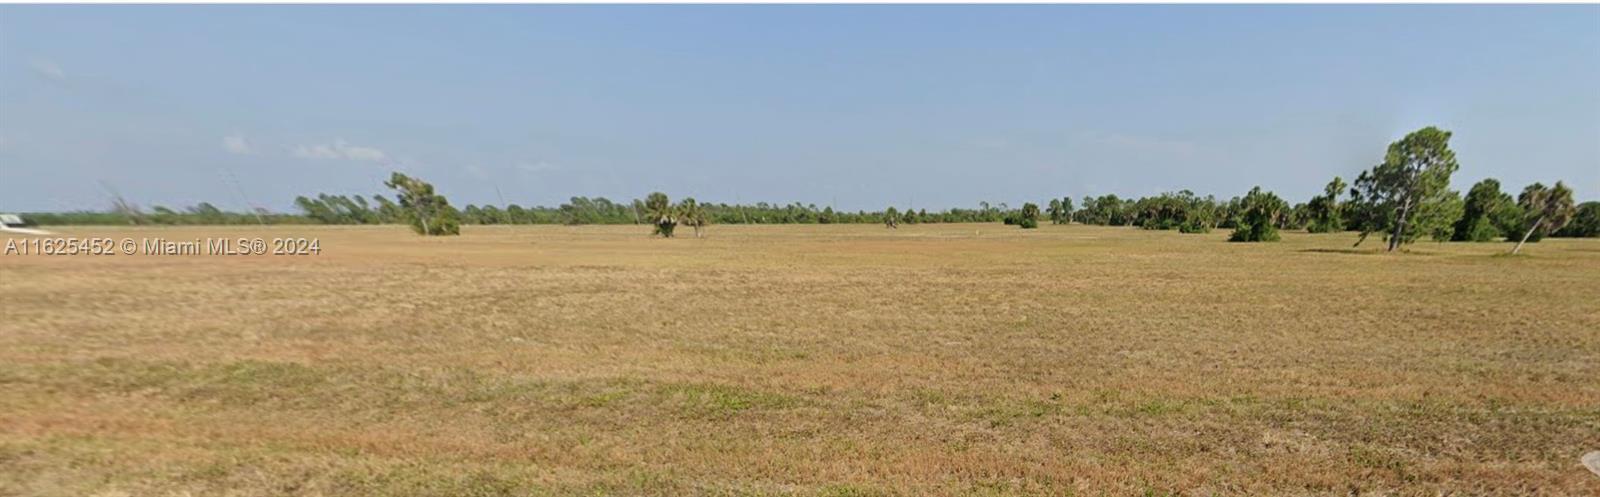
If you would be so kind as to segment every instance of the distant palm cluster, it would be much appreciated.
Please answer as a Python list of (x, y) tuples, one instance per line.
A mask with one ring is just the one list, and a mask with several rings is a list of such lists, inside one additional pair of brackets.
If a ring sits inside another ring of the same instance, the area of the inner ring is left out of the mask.
[(1527, 185), (1516, 198), (1502, 191), (1499, 181), (1491, 178), (1477, 182), (1464, 197), (1447, 186), (1459, 166), (1448, 144), (1451, 132), (1427, 126), (1390, 145), (1381, 164), (1361, 173), (1352, 184), (1335, 176), (1320, 195), (1293, 205), (1257, 186), (1242, 196), (1221, 200), (1186, 190), (1132, 199), (1111, 194), (1083, 197), (1076, 206), (1070, 197), (1049, 200), (1045, 210), (1030, 202), (1018, 208), (981, 201), (976, 209), (953, 208), (935, 211), (889, 207), (880, 211), (843, 211), (811, 204), (747, 204), (702, 203), (688, 197), (675, 204), (661, 191), (622, 204), (603, 197), (575, 197), (558, 207), (507, 205), (468, 205), (458, 211), (428, 183), (396, 172), (385, 185), (397, 192), (394, 197), (320, 194), (295, 198), (298, 214), (271, 213), (261, 209), (247, 213), (225, 212), (206, 202), (180, 211), (157, 205), (147, 212), (118, 197), (107, 212), (36, 213), (24, 215), (31, 222), (44, 225), (85, 224), (410, 224), (420, 233), (432, 235), (458, 234), (460, 225), (527, 224), (633, 224), (653, 226), (653, 234), (671, 238), (679, 224), (692, 228), (697, 237), (712, 224), (796, 224), (881, 223), (890, 228), (923, 223), (1000, 223), (1035, 229), (1042, 218), (1053, 224), (1077, 223), (1201, 233), (1232, 228), (1231, 241), (1277, 241), (1279, 230), (1304, 230), (1315, 233), (1359, 231), (1358, 245), (1375, 233), (1382, 234), (1389, 250), (1425, 237), (1439, 241), (1515, 241), (1520, 245), (1546, 237), (1600, 237), (1600, 202), (1573, 203), (1573, 191), (1563, 183)]

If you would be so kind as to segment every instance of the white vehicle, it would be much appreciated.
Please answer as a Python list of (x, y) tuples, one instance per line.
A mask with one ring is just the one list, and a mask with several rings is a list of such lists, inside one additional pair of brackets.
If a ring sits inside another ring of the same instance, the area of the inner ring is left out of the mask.
[(20, 216), (13, 214), (0, 214), (0, 232), (25, 234), (34, 235), (48, 235), (52, 232), (24, 227), (26, 223)]

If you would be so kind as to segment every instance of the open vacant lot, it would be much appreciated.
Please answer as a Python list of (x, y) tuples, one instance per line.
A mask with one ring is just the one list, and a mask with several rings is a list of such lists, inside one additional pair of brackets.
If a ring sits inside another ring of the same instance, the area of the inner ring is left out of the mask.
[(1600, 495), (1600, 480), (1579, 465), (1580, 454), (1600, 448), (1600, 240), (1548, 240), (1507, 258), (1508, 244), (1416, 244), (1405, 254), (1379, 254), (1380, 239), (1349, 251), (1355, 236), (1286, 233), (1282, 243), (1229, 244), (1225, 232), (1197, 235), (1073, 225), (1025, 231), (999, 225), (825, 226), (713, 226), (706, 238), (651, 239), (645, 227), (467, 227), (461, 237), (424, 239), (399, 227), (73, 228), (65, 235), (169, 238), (306, 236), (321, 239), (318, 256), (0, 256), (0, 495), (923, 495), (936, 494), (1433, 495)]

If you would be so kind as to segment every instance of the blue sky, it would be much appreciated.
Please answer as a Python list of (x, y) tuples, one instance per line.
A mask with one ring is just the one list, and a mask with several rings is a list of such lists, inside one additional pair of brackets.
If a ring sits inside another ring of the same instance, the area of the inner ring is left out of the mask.
[(1600, 198), (1600, 6), (1583, 6), (0, 6), (0, 211), (104, 209), (107, 184), (138, 204), (180, 206), (205, 200), (233, 210), (242, 205), (224, 179), (232, 173), (252, 202), (285, 211), (298, 193), (379, 193), (389, 170), (403, 169), (433, 182), (458, 205), (489, 202), (554, 205), (576, 195), (631, 199), (658, 190), (708, 201), (806, 202), (855, 210), (889, 206), (935, 208), (1108, 193), (1143, 195), (1185, 188), (1226, 198), (1260, 185), (1303, 202), (1336, 174), (1350, 178), (1380, 160), (1386, 144), (1423, 125), (1452, 129), (1461, 166), (1453, 185), (1463, 191), (1479, 178), (1496, 177), (1513, 193), (1529, 182), (1566, 180), (1583, 200)]

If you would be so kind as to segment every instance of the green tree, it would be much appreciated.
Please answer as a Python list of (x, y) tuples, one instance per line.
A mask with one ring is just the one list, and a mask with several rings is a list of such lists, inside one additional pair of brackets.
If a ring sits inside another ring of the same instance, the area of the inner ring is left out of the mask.
[(1349, 191), (1350, 200), (1346, 201), (1342, 209), (1341, 214), (1346, 223), (1346, 229), (1360, 232), (1359, 237), (1352, 247), (1358, 247), (1366, 240), (1371, 233), (1382, 231), (1386, 224), (1391, 218), (1384, 205), (1368, 198), (1365, 191), (1352, 187)]
[(682, 223), (692, 228), (696, 238), (701, 238), (703, 228), (707, 225), (708, 221), (704, 206), (700, 204), (690, 196), (681, 201), (678, 207), (678, 217)]
[(151, 207), (152, 212), (150, 219), (156, 224), (171, 225), (178, 224), (180, 217), (175, 211), (167, 207), (159, 205), (155, 205)]
[(1024, 229), (1033, 229), (1037, 228), (1040, 211), (1036, 204), (1029, 202), (1024, 204), (1021, 210), (1018, 225)]
[[(1196, 197), (1191, 193), (1185, 199), (1186, 205), (1182, 223), (1178, 226), (1178, 230), (1183, 233), (1208, 233), (1216, 223), (1217, 204), (1214, 196), (1209, 195), (1203, 198)], [(1188, 193), (1187, 189), (1179, 193)]]
[(883, 217), (883, 221), (886, 227), (893, 229), (897, 229), (900, 222), (900, 216), (898, 210), (892, 206), (889, 206), (885, 212)]
[(381, 195), (373, 195), (372, 197), (379, 207), (375, 212), (381, 223), (398, 223), (403, 221), (406, 217), (405, 211), (396, 203)]
[(1304, 229), (1309, 222), (1310, 218), (1310, 209), (1307, 203), (1300, 203), (1292, 206), (1284, 213), (1280, 214), (1279, 225), (1280, 229)]
[(303, 196), (297, 196), (294, 201), (295, 205), (308, 217), (322, 224), (339, 224), (337, 217), (329, 207), (323, 202)]
[(1189, 190), (1183, 190), (1175, 193), (1163, 193), (1157, 196), (1141, 198), (1134, 202), (1130, 215), (1133, 219), (1132, 223), (1145, 229), (1158, 230), (1176, 229), (1184, 233), (1204, 233), (1209, 231), (1215, 222), (1216, 203), (1214, 197), (1199, 197)]
[(1272, 193), (1263, 191), (1256, 185), (1241, 201), (1241, 211), (1238, 226), (1228, 240), (1235, 242), (1264, 242), (1280, 240), (1276, 225), (1277, 218), (1287, 207), (1287, 203)]
[(1389, 145), (1384, 162), (1361, 174), (1353, 184), (1354, 199), (1367, 204), (1359, 208), (1368, 216), (1363, 227), (1362, 240), (1373, 231), (1386, 231), (1388, 238), (1388, 251), (1394, 251), (1404, 243), (1412, 242), (1419, 234), (1414, 225), (1419, 211), (1437, 212), (1438, 208), (1427, 204), (1450, 202), (1449, 197), (1457, 194), (1448, 190), (1449, 178), (1459, 168), (1454, 152), (1449, 149), (1450, 132), (1430, 126), (1416, 131)]
[(1503, 235), (1502, 225), (1506, 221), (1496, 221), (1507, 216), (1520, 217), (1520, 211), (1512, 197), (1501, 190), (1501, 185), (1497, 180), (1490, 178), (1479, 181), (1469, 191), (1463, 207), (1463, 216), (1454, 224), (1451, 240), (1458, 241), (1486, 242)]
[(1449, 241), (1453, 235), (1455, 222), (1463, 216), (1464, 202), (1461, 196), (1455, 191), (1449, 191), (1437, 201), (1425, 203), (1421, 205), (1413, 222), (1412, 230), (1418, 237), (1426, 236), (1435, 241), (1442, 242)]
[(673, 237), (675, 228), (679, 221), (678, 212), (672, 205), (667, 195), (661, 192), (651, 192), (644, 201), (645, 215), (654, 228), (652, 234), (668, 238)]
[(1590, 201), (1578, 205), (1572, 221), (1565, 227), (1556, 232), (1552, 236), (1573, 237), (1600, 237), (1600, 202)]
[(1571, 190), (1563, 183), (1558, 181), (1553, 188), (1548, 188), (1538, 182), (1530, 185), (1518, 196), (1518, 203), (1523, 209), (1525, 218), (1528, 222), (1528, 228), (1511, 253), (1516, 255), (1534, 233), (1547, 234), (1563, 228), (1573, 217), (1575, 209)]
[(227, 224), (227, 214), (208, 202), (201, 202), (187, 209), (188, 213), (194, 218), (197, 224)]
[(1049, 203), (1046, 212), (1052, 224), (1069, 224), (1072, 218), (1072, 199), (1069, 197), (1064, 197), (1060, 199), (1052, 199)]
[(1077, 212), (1078, 221), (1084, 224), (1107, 225), (1124, 225), (1132, 222), (1133, 217), (1127, 214), (1132, 211), (1131, 203), (1127, 203), (1114, 194), (1108, 194), (1098, 197), (1084, 197), (1082, 206)]
[(1314, 197), (1307, 205), (1308, 212), (1307, 231), (1313, 233), (1326, 233), (1344, 230), (1344, 222), (1341, 211), (1341, 205), (1338, 200), (1347, 185), (1341, 177), (1336, 176), (1325, 187), (1323, 195)]
[(508, 221), (513, 224), (526, 224), (530, 222), (529, 220), (527, 211), (521, 206), (517, 204), (509, 204), (505, 210)]
[(459, 235), (459, 221), (456, 210), (450, 206), (446, 198), (436, 193), (432, 185), (417, 178), (413, 178), (395, 171), (385, 185), (397, 192), (398, 205), (406, 214), (409, 222), (418, 233), (426, 236)]
[(480, 224), (503, 224), (507, 222), (505, 212), (493, 205), (486, 205), (481, 208), (481, 217)]

